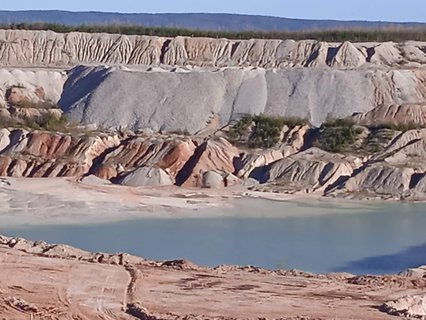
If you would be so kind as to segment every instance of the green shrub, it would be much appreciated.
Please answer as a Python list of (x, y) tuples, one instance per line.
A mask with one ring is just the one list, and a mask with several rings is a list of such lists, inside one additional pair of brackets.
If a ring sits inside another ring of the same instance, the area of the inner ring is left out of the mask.
[(0, 128), (20, 128), (34, 130), (41, 130), (72, 134), (89, 136), (96, 132), (98, 134), (102, 132), (101, 130), (93, 131), (81, 126), (77, 123), (70, 123), (65, 113), (58, 117), (51, 113), (46, 113), (43, 115), (38, 117), (24, 118), (26, 119), (14, 118), (0, 115)]
[(58, 119), (58, 117), (51, 113), (46, 113), (46, 114), (40, 117), (36, 118), (36, 123), (41, 127), (39, 128), (45, 129), (49, 131), (62, 131), (66, 128), (68, 121), (67, 116), (63, 113)]
[(8, 127), (13, 126), (14, 122), (15, 123), (11, 118), (5, 116), (1, 116), (0, 114), (0, 128), (4, 128)]
[(350, 127), (355, 125), (355, 121), (349, 118), (333, 118), (327, 117), (326, 121), (322, 124), (322, 127), (333, 127), (331, 128), (340, 127)]
[(190, 132), (186, 129), (182, 130), (175, 130), (168, 133), (178, 135), (185, 136), (189, 136), (191, 135)]
[(245, 114), (232, 126), (228, 132), (228, 135), (230, 139), (234, 141), (238, 141), (246, 134), (254, 120), (252, 115), (248, 114)]
[(363, 129), (355, 126), (353, 121), (349, 119), (328, 119), (320, 128), (319, 136), (316, 145), (322, 149), (330, 152), (337, 153), (345, 152), (349, 147), (355, 143), (357, 138), (363, 131)]
[(369, 134), (363, 143), (362, 150), (369, 154), (380, 152), (384, 151), (385, 148), (390, 142), (394, 137), (396, 133), (394, 130), (386, 128), (370, 128), (370, 132)]
[(23, 101), (19, 101), (16, 105), (16, 107), (21, 108), (27, 108), (46, 109), (59, 109), (59, 106), (56, 104), (52, 102), (48, 101), (35, 102), (27, 100), (21, 100)]
[(253, 118), (255, 123), (255, 127), (254, 131), (249, 140), (249, 147), (254, 148), (268, 148), (272, 147), (278, 143), (281, 132), (283, 127), (285, 123), (285, 118), (276, 116), (272, 116), (261, 114)]
[(21, 120), (16, 120), (12, 119), (8, 122), (7, 126), (12, 127), (21, 127), (34, 130), (44, 130), (51, 131), (68, 132), (70, 128), (68, 125), (68, 121), (67, 117), (64, 113), (59, 117), (51, 113), (46, 113), (41, 116), (23, 119)]
[(309, 120), (305, 119), (307, 118), (293, 117), (283, 117), (283, 123), (289, 127), (290, 128), (297, 126), (309, 125)]
[(405, 132), (411, 130), (416, 130), (421, 129), (426, 127), (423, 125), (412, 122), (406, 123), (405, 123), (383, 122), (385, 123), (380, 123), (373, 125), (368, 126), (368, 128), (372, 130), (377, 129), (375, 130), (382, 129), (389, 129), (391, 130)]
[[(255, 115), (245, 114), (232, 126), (228, 132), (228, 136), (232, 142), (241, 144), (242, 145), (246, 145), (251, 148), (269, 148), (274, 146), (279, 142), (280, 134), (285, 124), (290, 128), (297, 126), (305, 125), (309, 124), (308, 120), (306, 119), (295, 117), (282, 117), (263, 114)], [(250, 127), (254, 124), (253, 128)]]

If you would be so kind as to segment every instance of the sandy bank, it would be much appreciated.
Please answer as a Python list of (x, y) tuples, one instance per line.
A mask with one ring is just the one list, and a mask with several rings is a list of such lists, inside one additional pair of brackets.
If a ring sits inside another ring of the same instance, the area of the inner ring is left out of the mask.
[[(160, 187), (138, 188), (114, 185), (90, 185), (68, 178), (2, 178), (0, 188), (0, 199), (2, 203), (0, 210), (0, 217), (4, 226), (11, 225), (97, 223), (140, 218), (161, 218), (210, 217), (233, 216), (237, 214), (247, 214), (243, 212), (240, 213), (225, 209), (232, 207), (237, 199), (263, 199), (271, 201), (288, 201), (306, 206), (305, 210), (299, 210), (295, 213), (286, 212), (287, 215), (308, 215), (329, 213), (320, 208), (329, 206), (348, 208), (357, 208), (361, 212), (368, 212), (369, 208), (383, 204), (378, 202), (351, 201), (339, 199), (326, 199), (316, 194), (281, 194), (250, 191), (243, 187), (236, 187), (224, 189), (187, 189), (174, 186)], [(259, 216), (268, 216), (266, 212), (259, 212)]]

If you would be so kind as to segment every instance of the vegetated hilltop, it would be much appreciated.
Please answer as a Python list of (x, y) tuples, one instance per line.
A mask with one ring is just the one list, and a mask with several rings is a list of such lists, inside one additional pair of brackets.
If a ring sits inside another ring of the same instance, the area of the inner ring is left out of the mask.
[(31, 23), (38, 22), (62, 24), (75, 26), (84, 24), (89, 25), (104, 25), (113, 24), (142, 25), (148, 27), (166, 27), (171, 28), (237, 32), (244, 31), (299, 31), (333, 29), (376, 29), (392, 27), (395, 28), (407, 28), (425, 26), (421, 23), (370, 22), (368, 21), (345, 21), (323, 20), (291, 19), (278, 17), (266, 16), (231, 14), (195, 13), (170, 13), (160, 14), (138, 13), (85, 12), (74, 12), (54, 10), (52, 11), (0, 11), (0, 22), (9, 24), (12, 23)]
[(403, 27), (394, 25), (390, 25), (386, 27), (378, 28), (348, 27), (340, 26), (333, 28), (326, 29), (320, 28), (298, 30), (298, 31), (283, 29), (284, 30), (269, 31), (250, 29), (239, 31), (230, 31), (226, 30), (184, 28), (175, 26), (161, 27), (146, 26), (131, 24), (84, 24), (80, 25), (40, 22), (5, 23), (0, 19), (0, 29), (25, 30), (49, 30), (60, 33), (74, 32), (118, 34), (127, 35), (146, 35), (164, 37), (175, 37), (180, 36), (222, 38), (243, 40), (244, 39), (281, 39), (304, 40), (308, 39), (321, 41), (338, 42), (348, 41), (355, 42), (365, 42), (370, 41), (381, 42), (388, 41), (401, 42), (410, 40), (417, 41), (426, 41), (426, 25), (419, 24), (418, 26), (408, 25)]

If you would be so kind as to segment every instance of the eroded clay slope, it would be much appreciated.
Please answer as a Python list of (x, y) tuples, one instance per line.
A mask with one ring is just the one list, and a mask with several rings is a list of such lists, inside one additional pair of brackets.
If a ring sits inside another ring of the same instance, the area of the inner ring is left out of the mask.
[(131, 36), (111, 34), (92, 34), (75, 32), (62, 34), (48, 31), (0, 30), (0, 64), (10, 66), (73, 66), (79, 64), (114, 64), (151, 65), (155, 64), (229, 67), (230, 66), (251, 66), (269, 68), (305, 67), (330, 66), (338, 68), (356, 68), (364, 65), (391, 66), (420, 66), (426, 63), (425, 43), (409, 42), (400, 44), (394, 43), (330, 43), (307, 40), (300, 41), (286, 40), (236, 40), (186, 37), (166, 38), (146, 36)]
[(312, 137), (319, 133), (317, 129), (305, 125), (283, 129), (284, 135), (278, 144), (268, 149), (250, 149), (233, 145), (221, 135), (204, 139), (174, 134), (165, 135), (140, 133), (135, 135), (88, 132), (73, 135), (69, 134), (17, 129), (0, 129), (0, 176), (19, 177), (71, 177), (82, 178), (85, 183), (98, 185), (114, 183), (131, 186), (166, 186), (175, 185), (183, 187), (223, 188), (237, 185), (259, 191), (305, 194), (314, 192), (318, 196), (334, 196), (364, 199), (368, 198), (422, 200), (426, 199), (426, 129), (402, 132), (388, 129), (372, 129), (364, 128), (357, 141), (340, 153), (327, 152), (311, 145), (319, 144), (318, 140), (312, 141)]

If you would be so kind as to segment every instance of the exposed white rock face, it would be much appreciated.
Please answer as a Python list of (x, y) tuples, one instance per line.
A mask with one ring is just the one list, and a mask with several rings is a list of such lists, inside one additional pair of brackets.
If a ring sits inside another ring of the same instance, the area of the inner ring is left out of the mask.
[(214, 171), (207, 171), (202, 174), (202, 187), (205, 188), (219, 188), (224, 187), (224, 178), (223, 178), (221, 173)]
[(136, 187), (151, 186), (159, 186), (174, 185), (169, 175), (163, 170), (159, 168), (141, 167), (131, 172), (124, 175), (118, 178), (116, 182), (119, 184), (123, 185)]
[(420, 266), (417, 268), (410, 268), (398, 274), (401, 276), (418, 278), (422, 278), (426, 276), (426, 266)]
[(424, 50), (422, 50), (422, 47), (420, 47), (418, 42), (412, 41), (408, 41), (403, 44), (405, 45), (400, 47), (403, 57), (405, 57), (409, 60), (415, 62), (419, 62), (417, 63), (422, 64), (426, 63), (426, 56)]
[(33, 102), (45, 101), (46, 100), (56, 103), (60, 99), (64, 83), (67, 77), (65, 72), (61, 71), (34, 70), (8, 69), (0, 69), (0, 107), (5, 107), (7, 103), (6, 100), (7, 91), (14, 87), (17, 89), (19, 96)]
[[(32, 109), (18, 110), (9, 106), (20, 99), (58, 102), (72, 120), (112, 129), (148, 129), (154, 132), (187, 131), (192, 134), (198, 133), (197, 138), (159, 138), (153, 135), (151, 139), (139, 136), (121, 140), (118, 136), (78, 138), (58, 134), (36, 133), (25, 130), (0, 130), (0, 173), (12, 176), (80, 176), (93, 173), (99, 177), (134, 186), (170, 185), (174, 183), (186, 187), (219, 187), (240, 182), (232, 173), (243, 179), (256, 177), (259, 181), (285, 187), (291, 190), (335, 194), (371, 194), (383, 197), (422, 199), (426, 198), (426, 130), (413, 130), (391, 137), (380, 144), (381, 148), (362, 160), (356, 156), (331, 154), (309, 146), (308, 139), (309, 125), (282, 129), (280, 143), (273, 149), (258, 151), (239, 150), (223, 138), (210, 139), (219, 129), (246, 114), (264, 114), (304, 118), (317, 127), (329, 117), (336, 118), (352, 116), (358, 123), (368, 125), (381, 122), (426, 125), (426, 43), (330, 43), (314, 41), (240, 40), (177, 37), (172, 39), (158, 37), (76, 33), (58, 34), (47, 31), (20, 31), (0, 30), (0, 65), (11, 67), (0, 69), (0, 116), (30, 117), (37, 116)], [(104, 183), (89, 176), (86, 183)], [(67, 73), (42, 67), (69, 69)], [(13, 66), (32, 67), (18, 70)]]
[(426, 54), (420, 49), (425, 47), (425, 43), (411, 42), (400, 44), (390, 42), (381, 44), (377, 43), (353, 44), (347, 43), (330, 43), (307, 40), (298, 41), (288, 40), (264, 40), (260, 39), (240, 40), (183, 37), (169, 38), (142, 36), (131, 36), (111, 34), (92, 34), (75, 32), (62, 34), (46, 31), (0, 30), (0, 64), (10, 66), (73, 66), (79, 64), (109, 64), (154, 65), (158, 64), (226, 67), (233, 66), (248, 66), (270, 68), (307, 67), (331, 66), (342, 68), (352, 68), (367, 64), (383, 66), (418, 66), (426, 62)]
[(112, 183), (108, 180), (102, 179), (94, 175), (83, 176), (79, 181), (83, 184), (93, 186), (109, 185)]
[(234, 185), (240, 184), (240, 179), (231, 173), (221, 172), (219, 171), (209, 170), (202, 173), (201, 186), (203, 188), (211, 188), (215, 189), (233, 186)]
[[(426, 197), (426, 170), (423, 170), (423, 173), (419, 173), (413, 177), (415, 180), (415, 182), (409, 192), (406, 196), (407, 199), (416, 201), (416, 200), (420, 201), (424, 201)], [(426, 269), (424, 266), (423, 269), (423, 275), (426, 275)], [(420, 271), (420, 268), (419, 270), (416, 271)]]
[(6, 129), (2, 128), (4, 129), (0, 129), (0, 153), (9, 146), (10, 142), (10, 131)]
[(426, 168), (426, 160), (425, 156), (426, 152), (426, 139), (421, 139), (417, 140), (413, 140), (408, 144), (402, 148), (398, 150), (393, 150), (390, 154), (388, 153), (384, 159), (386, 163), (390, 164), (394, 166), (401, 166), (410, 167), (416, 170), (416, 172), (424, 172)]
[(78, 66), (70, 72), (60, 102), (61, 107), (70, 115), (71, 119), (110, 128), (127, 127), (131, 129), (149, 128), (155, 130), (172, 131), (185, 129), (192, 133), (198, 132), (211, 125), (212, 117), (218, 120), (214, 122), (218, 128), (246, 113), (256, 114), (263, 113), (285, 116), (294, 116), (308, 119), (314, 125), (319, 125), (328, 117), (346, 117), (358, 112), (367, 112), (383, 104), (408, 103), (418, 103), (426, 100), (426, 88), (419, 77), (426, 76), (426, 71), (337, 70), (329, 68), (303, 68), (283, 70), (271, 69), (212, 69), (194, 70), (187, 72), (159, 72), (148, 69), (134, 70), (116, 67), (88, 67)]
[(386, 312), (393, 315), (413, 318), (422, 319), (426, 319), (426, 295), (416, 295), (414, 296), (408, 296), (401, 298), (397, 300), (388, 302), (382, 305), (381, 309)]

